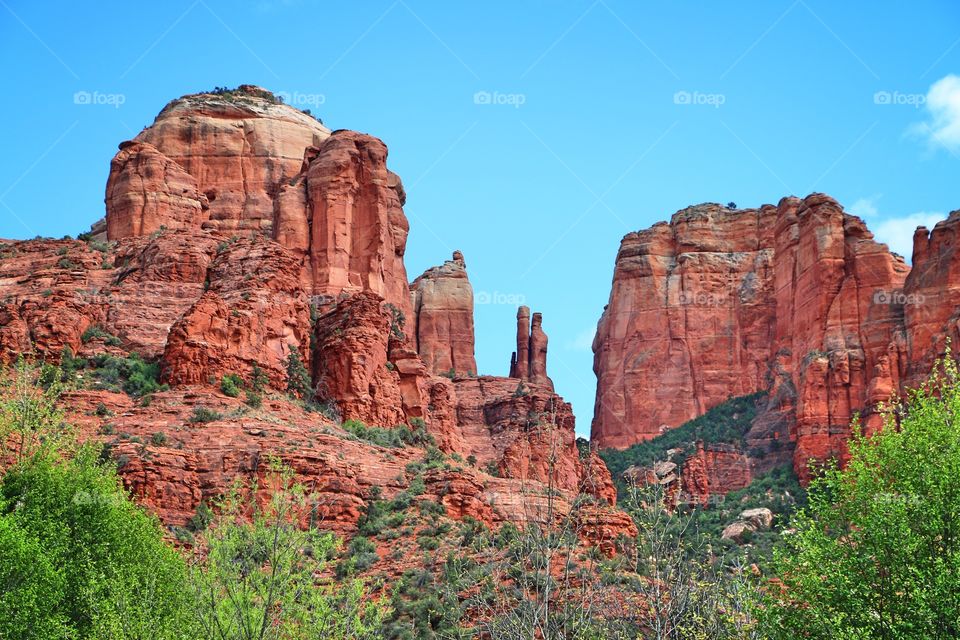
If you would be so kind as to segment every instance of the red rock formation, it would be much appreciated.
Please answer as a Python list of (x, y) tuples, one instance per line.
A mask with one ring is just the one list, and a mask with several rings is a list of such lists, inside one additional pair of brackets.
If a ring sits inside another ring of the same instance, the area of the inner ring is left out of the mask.
[[(329, 130), (312, 117), (279, 102), (268, 91), (244, 84), (235, 91), (219, 94), (202, 93), (182, 97), (169, 103), (159, 114), (153, 124), (135, 138), (136, 142), (149, 144), (195, 179), (196, 187), (208, 202), (209, 208), (204, 217), (206, 226), (228, 233), (246, 230), (269, 230), (273, 222), (274, 199), (282, 184), (293, 178), (300, 170), (305, 148), (321, 144), (329, 135)], [(123, 212), (112, 209), (108, 198), (108, 227), (115, 228), (111, 218)], [(148, 200), (156, 197), (149, 184), (143, 184), (145, 196)]]
[(248, 379), (257, 364), (269, 378), (274, 388), (285, 389), (287, 376), (285, 360), (293, 347), (304, 353), (309, 351), (310, 312), (307, 298), (299, 287), (296, 259), (276, 243), (265, 239), (241, 240), (221, 244), (207, 275), (208, 287), (199, 300), (183, 315), (170, 332), (163, 358), (163, 381), (173, 384), (199, 384), (211, 379), (218, 381), (226, 374), (239, 374)]
[(196, 179), (174, 161), (146, 142), (128, 141), (120, 144), (120, 150), (112, 161), (106, 190), (107, 224), (107, 238), (112, 239), (150, 234), (162, 229), (198, 229), (207, 217), (208, 200), (198, 190)]
[[(594, 345), (598, 391), (593, 433), (600, 446), (622, 447), (654, 436), (706, 411), (726, 398), (769, 389), (768, 403), (747, 438), (753, 448), (793, 442), (794, 467), (805, 479), (808, 461), (845, 456), (852, 415), (890, 397), (889, 392), (899, 388), (910, 360), (910, 331), (899, 296), (909, 296), (916, 284), (904, 285), (908, 267), (874, 239), (860, 219), (845, 214), (836, 202), (820, 193), (803, 199), (784, 198), (776, 208), (767, 205), (757, 210), (726, 211), (718, 205), (700, 205), (677, 213), (670, 222), (624, 238), (618, 258), (610, 302), (600, 322)], [(943, 317), (928, 324), (930, 334), (942, 331)], [(950, 275), (937, 276), (933, 289), (942, 290)]]
[(683, 462), (680, 480), (682, 492), (681, 501), (708, 506), (713, 496), (721, 495), (744, 488), (749, 485), (752, 479), (750, 464), (745, 453), (731, 445), (711, 444), (704, 446), (703, 442), (697, 442), (694, 453)]
[(629, 234), (623, 239), (617, 258), (610, 300), (600, 321), (594, 345), (594, 370), (599, 379), (592, 434), (599, 447), (623, 447), (652, 437), (693, 418), (731, 396), (748, 394), (765, 388), (769, 348), (774, 336), (773, 314), (772, 251), (774, 207), (730, 211), (718, 205), (700, 205), (677, 212), (669, 225), (662, 222), (643, 232)]
[(337, 131), (316, 148), (308, 148), (303, 156), (302, 171), (281, 187), (274, 213), (276, 239), (303, 259), (303, 284), (313, 295), (335, 297), (342, 292), (352, 293), (366, 291), (376, 293), (400, 310), (405, 318), (411, 317), (412, 311), (403, 258), (409, 226), (402, 209), (406, 197), (399, 178), (386, 168), (387, 149), (383, 142), (371, 136), (349, 131)]
[(463, 256), (459, 251), (455, 251), (452, 260), (446, 261), (442, 266), (429, 269), (410, 285), (413, 309), (414, 333), (418, 352), (430, 372), (436, 374), (449, 374), (476, 375), (477, 369), (474, 354), (473, 293), (468, 279)]
[(511, 358), (510, 377), (545, 385), (553, 390), (553, 383), (547, 374), (546, 360), (547, 354), (547, 337), (542, 328), (542, 313), (534, 313), (531, 324), (529, 307), (522, 306), (518, 308), (517, 321), (517, 351), (513, 353)]
[(398, 373), (388, 359), (388, 348), (391, 332), (391, 318), (384, 308), (382, 297), (365, 291), (346, 298), (318, 319), (314, 328), (313, 375), (319, 400), (336, 404), (343, 419), (359, 420), (368, 424), (387, 427), (405, 423)]

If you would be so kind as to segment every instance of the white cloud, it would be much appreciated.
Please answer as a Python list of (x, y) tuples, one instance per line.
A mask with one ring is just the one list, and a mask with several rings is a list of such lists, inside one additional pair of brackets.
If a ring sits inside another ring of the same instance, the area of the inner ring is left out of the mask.
[(887, 244), (890, 250), (903, 256), (909, 262), (912, 256), (913, 234), (917, 226), (924, 226), (931, 229), (940, 221), (947, 217), (943, 212), (930, 212), (922, 211), (899, 216), (887, 216), (880, 214), (877, 203), (881, 196), (877, 195), (867, 198), (859, 199), (846, 209), (848, 213), (855, 215), (864, 219), (868, 227), (873, 233), (877, 241)]
[(914, 124), (910, 127), (909, 132), (927, 139), (931, 146), (945, 148), (953, 153), (960, 153), (960, 76), (949, 74), (932, 85), (926, 95), (925, 108), (929, 118), (924, 122)]

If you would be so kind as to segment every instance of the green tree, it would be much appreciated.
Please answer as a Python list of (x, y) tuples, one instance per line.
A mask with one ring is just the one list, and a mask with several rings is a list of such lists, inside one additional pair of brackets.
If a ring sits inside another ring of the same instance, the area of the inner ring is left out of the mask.
[(295, 346), (291, 345), (289, 354), (286, 361), (287, 383), (287, 391), (307, 402), (312, 402), (314, 399), (314, 392), (310, 376), (305, 366), (299, 349)]
[[(188, 609), (185, 597), (185, 565), (175, 550), (164, 543), (158, 522), (130, 501), (114, 470), (100, 462), (99, 451), (90, 445), (80, 447), (66, 461), (59, 451), (40, 449), (21, 459), (6, 471), (0, 483), (0, 612), (0, 638), (91, 638), (170, 639), (191, 637), (183, 612)], [(60, 429), (59, 417), (35, 407), (18, 415), (29, 415), (27, 430), (41, 434)], [(35, 397), (26, 403), (43, 403)]]
[[(928, 639), (960, 637), (960, 426), (960, 384), (957, 367), (948, 354), (924, 385), (909, 394), (907, 405), (895, 403), (886, 414), (883, 429), (873, 435), (853, 438), (850, 443), (850, 460), (843, 470), (832, 464), (811, 484), (809, 506), (791, 522), (797, 532), (787, 537), (785, 547), (776, 554), (775, 563), (784, 588), (774, 591), (766, 609), (766, 626), (777, 638)], [(854, 431), (859, 434), (860, 424), (855, 420)]]
[(204, 637), (226, 640), (293, 640), (321, 638), (332, 640), (370, 640), (381, 637), (380, 628), (387, 610), (368, 596), (362, 582), (354, 580), (339, 583), (334, 589), (316, 583), (336, 548), (337, 540), (330, 534), (299, 526), (310, 516), (310, 504), (302, 486), (293, 482), (292, 472), (275, 461), (271, 463), (271, 500), (262, 507), (244, 497), (258, 494), (257, 486), (236, 485), (223, 502), (219, 518), (208, 531), (206, 556), (192, 570), (195, 609)]

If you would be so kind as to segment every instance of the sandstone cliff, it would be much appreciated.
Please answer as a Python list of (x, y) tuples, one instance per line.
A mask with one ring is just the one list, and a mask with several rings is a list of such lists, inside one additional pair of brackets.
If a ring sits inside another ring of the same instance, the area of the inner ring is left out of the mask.
[[(957, 269), (952, 242), (960, 216), (953, 214), (931, 232), (917, 230), (912, 270), (871, 235), (861, 220), (848, 214), (830, 197), (816, 193), (802, 200), (791, 197), (758, 209), (728, 210), (716, 204), (688, 208), (648, 230), (625, 236), (618, 255), (610, 301), (599, 323), (594, 348), (598, 384), (593, 436), (599, 446), (620, 448), (654, 437), (732, 396), (767, 390), (767, 405), (756, 418), (747, 439), (751, 458), (746, 464), (758, 471), (790, 458), (800, 478), (807, 478), (809, 461), (845, 457), (852, 416), (860, 411), (867, 430), (880, 424), (876, 406), (926, 376), (935, 357), (944, 353), (946, 338), (957, 333)], [(684, 483), (708, 486), (711, 474), (692, 469), (685, 472)], [(737, 473), (724, 463), (725, 475)]]

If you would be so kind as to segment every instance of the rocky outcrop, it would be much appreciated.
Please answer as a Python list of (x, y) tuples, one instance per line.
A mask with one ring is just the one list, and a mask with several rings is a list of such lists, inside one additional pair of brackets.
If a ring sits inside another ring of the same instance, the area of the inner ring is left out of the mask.
[(236, 90), (188, 95), (173, 101), (162, 110), (152, 125), (143, 130), (132, 142), (123, 144), (113, 164), (107, 194), (108, 235), (112, 239), (151, 232), (163, 225), (172, 228), (203, 226), (229, 234), (244, 231), (269, 232), (273, 222), (274, 200), (283, 184), (298, 175), (306, 147), (318, 145), (329, 136), (329, 130), (312, 117), (292, 107), (284, 105), (269, 91), (245, 84)]
[(281, 187), (274, 210), (275, 238), (303, 260), (303, 285), (315, 296), (335, 297), (342, 292), (351, 293), (369, 291), (381, 296), (408, 318), (412, 315), (406, 272), (403, 262), (409, 225), (402, 209), (406, 197), (400, 179), (386, 168), (387, 149), (383, 142), (371, 136), (350, 131), (338, 131), (316, 147), (307, 148), (303, 155), (300, 171)]
[(417, 351), (431, 373), (450, 375), (475, 375), (477, 370), (474, 352), (473, 291), (469, 281), (463, 256), (459, 251), (455, 251), (452, 258), (441, 266), (428, 269), (410, 285), (413, 311), (413, 332), (416, 341)]
[(111, 239), (152, 234), (162, 229), (198, 229), (207, 217), (208, 198), (200, 193), (195, 178), (151, 144), (145, 142), (129, 141), (120, 144), (120, 150), (112, 161), (106, 190), (107, 224), (107, 237)]
[(307, 297), (299, 287), (295, 258), (273, 241), (241, 239), (221, 244), (206, 276), (206, 291), (176, 323), (170, 331), (162, 361), (163, 381), (175, 385), (204, 383), (210, 380), (219, 381), (226, 374), (238, 374), (249, 380), (255, 366), (259, 366), (275, 388), (286, 389), (286, 360), (293, 348), (302, 353), (309, 351), (310, 337), (310, 311)]
[(553, 388), (553, 383), (547, 374), (547, 337), (542, 328), (542, 313), (534, 313), (531, 320), (529, 307), (522, 306), (518, 308), (517, 321), (517, 350), (512, 354), (509, 377), (544, 385)]
[(729, 211), (719, 205), (699, 205), (675, 213), (670, 224), (660, 223), (645, 231), (626, 235), (617, 256), (610, 300), (599, 323), (594, 345), (594, 370), (599, 381), (591, 436), (600, 447), (623, 447), (652, 438), (699, 415), (729, 397), (745, 395), (765, 388), (769, 349), (774, 336), (773, 259), (773, 222), (777, 214), (774, 207)]
[(680, 484), (682, 493), (679, 497), (683, 502), (708, 506), (715, 497), (747, 487), (752, 480), (751, 465), (747, 455), (732, 445), (716, 444), (705, 444), (699, 441), (695, 446), (695, 450), (683, 463), (680, 474)]
[[(671, 221), (625, 237), (618, 256), (610, 302), (601, 319), (594, 345), (598, 389), (593, 434), (600, 446), (622, 447), (656, 436), (728, 398), (767, 389), (767, 402), (746, 438), (753, 456), (746, 465), (757, 472), (789, 451), (800, 479), (807, 479), (809, 461), (845, 457), (852, 416), (861, 411), (868, 429), (880, 421), (875, 406), (928, 373), (934, 357), (943, 350), (935, 345), (950, 333), (958, 302), (950, 242), (956, 218), (940, 223), (933, 233), (918, 231), (913, 271), (873, 237), (860, 219), (844, 213), (838, 202), (820, 193), (803, 198), (785, 198), (775, 207), (728, 211), (717, 205), (701, 205), (678, 212)], [(736, 485), (748, 480), (749, 472), (731, 472), (741, 463), (721, 464)], [(723, 479), (714, 473), (694, 481), (692, 470), (686, 474), (694, 487)], [(937, 302), (925, 306), (927, 295)]]
[(749, 534), (770, 529), (774, 519), (774, 515), (770, 509), (766, 508), (756, 508), (746, 510), (741, 513), (736, 521), (726, 526), (721, 533), (721, 538), (733, 541), (738, 544), (742, 544), (746, 539)]

